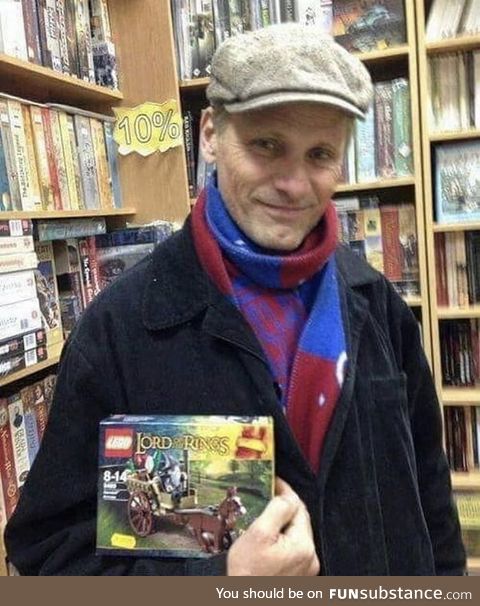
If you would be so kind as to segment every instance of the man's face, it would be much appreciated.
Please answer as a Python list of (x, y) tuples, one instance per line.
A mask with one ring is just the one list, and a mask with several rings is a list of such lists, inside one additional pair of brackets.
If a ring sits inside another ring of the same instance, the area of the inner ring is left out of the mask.
[(299, 247), (307, 235), (317, 224), (322, 216), (338, 182), (349, 129), (349, 119), (344, 113), (331, 107), (304, 103), (292, 104), (229, 116), (220, 128), (215, 129), (210, 109), (202, 121), (202, 150), (207, 161), (217, 163), (218, 185), (231, 216), (246, 235), (259, 246), (278, 251), (292, 251)]

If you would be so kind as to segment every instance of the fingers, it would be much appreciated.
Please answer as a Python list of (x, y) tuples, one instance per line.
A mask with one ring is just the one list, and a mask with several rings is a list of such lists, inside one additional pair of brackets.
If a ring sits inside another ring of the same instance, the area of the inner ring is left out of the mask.
[(251, 528), (255, 533), (259, 533), (266, 537), (271, 537), (274, 541), (285, 527), (289, 525), (302, 504), (298, 496), (292, 490), (291, 492), (274, 497), (267, 505), (261, 515), (252, 523)]

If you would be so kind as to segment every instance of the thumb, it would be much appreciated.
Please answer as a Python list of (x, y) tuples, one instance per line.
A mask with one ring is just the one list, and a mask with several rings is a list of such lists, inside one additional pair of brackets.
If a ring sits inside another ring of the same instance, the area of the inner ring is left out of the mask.
[(288, 526), (294, 518), (301, 506), (301, 502), (298, 496), (292, 491), (289, 493), (274, 497), (268, 504), (260, 516), (253, 522), (252, 527), (255, 527), (255, 531), (260, 532), (263, 536), (270, 537), (275, 541), (284, 528)]

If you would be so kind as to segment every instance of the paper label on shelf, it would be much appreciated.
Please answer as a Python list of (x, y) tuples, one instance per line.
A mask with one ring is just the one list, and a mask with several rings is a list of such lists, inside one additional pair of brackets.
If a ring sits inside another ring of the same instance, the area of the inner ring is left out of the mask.
[(134, 151), (143, 156), (147, 156), (157, 151), (164, 152), (172, 148), (182, 145), (182, 120), (176, 100), (172, 99), (160, 104), (151, 102), (147, 102), (133, 108), (114, 108), (116, 119), (114, 130), (114, 139), (119, 146), (119, 154), (126, 155)]

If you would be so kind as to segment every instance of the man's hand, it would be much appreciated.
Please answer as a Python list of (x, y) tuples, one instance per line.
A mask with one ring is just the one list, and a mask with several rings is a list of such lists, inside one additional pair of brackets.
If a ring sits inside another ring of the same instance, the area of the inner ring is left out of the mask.
[(227, 575), (232, 576), (314, 576), (318, 574), (320, 566), (315, 550), (309, 514), (304, 504), (287, 483), (277, 477), (276, 484), (276, 495), (269, 503), (262, 513), (234, 543), (228, 552), (227, 563)]

